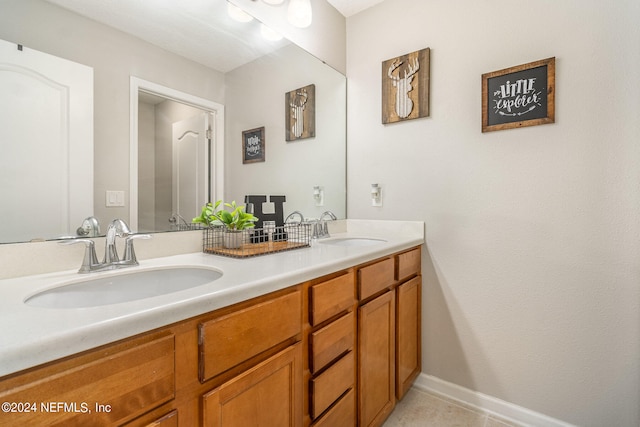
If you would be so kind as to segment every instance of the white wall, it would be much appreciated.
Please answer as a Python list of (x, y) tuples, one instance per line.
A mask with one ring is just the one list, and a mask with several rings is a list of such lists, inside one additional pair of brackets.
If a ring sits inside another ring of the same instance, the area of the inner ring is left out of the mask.
[[(325, 211), (330, 210), (343, 219), (346, 213), (345, 160), (346, 81), (345, 77), (293, 44), (245, 65), (226, 73), (226, 89), (225, 196), (228, 201), (235, 200), (240, 203), (247, 194), (284, 195), (288, 198), (284, 208), (285, 216), (295, 210), (301, 211), (306, 217), (317, 218)], [(285, 134), (285, 93), (315, 83), (315, 137), (286, 142)], [(242, 132), (265, 126), (265, 162), (242, 164)], [(324, 206), (317, 207), (313, 198), (313, 188), (316, 184), (324, 188)]]
[[(637, 426), (640, 422), (640, 312), (639, 141), (640, 6), (637, 0), (600, 1), (592, 0), (507, 0), (450, 2), (446, 0), (390, 0), (347, 19), (348, 130), (348, 218), (425, 220), (427, 247), (424, 258), (423, 371), (427, 374), (499, 398), (564, 421), (587, 426)], [(556, 57), (556, 124), (481, 134), (481, 74), (553, 56)], [(431, 117), (383, 126), (381, 122), (381, 61), (430, 46), (431, 50)], [(376, 181), (384, 190), (384, 207), (371, 208), (369, 186)]]

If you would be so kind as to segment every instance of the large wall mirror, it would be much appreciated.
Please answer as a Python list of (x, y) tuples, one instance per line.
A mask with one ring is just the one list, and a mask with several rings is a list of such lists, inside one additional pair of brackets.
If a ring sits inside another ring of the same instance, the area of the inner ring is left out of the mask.
[[(259, 22), (239, 23), (228, 18), (226, 0), (155, 1), (31, 0), (3, 0), (0, 4), (0, 39), (92, 67), (94, 75), (94, 122), (93, 149), (93, 177), (72, 176), (72, 180), (90, 179), (93, 184), (93, 211), (83, 216), (95, 216), (104, 228), (111, 219), (121, 218), (145, 231), (165, 231), (175, 229), (175, 201), (171, 200), (170, 175), (161, 176), (159, 158), (171, 159), (165, 149), (155, 145), (154, 154), (144, 154), (141, 146), (155, 144), (148, 135), (138, 142), (137, 161), (132, 153), (132, 78), (145, 83), (138, 88), (139, 106), (144, 104), (137, 116), (153, 114), (164, 121), (170, 110), (179, 111), (176, 121), (183, 121), (196, 114), (215, 124), (216, 116), (212, 109), (219, 108), (224, 122), (210, 129), (220, 131), (218, 148), (205, 154), (209, 163), (205, 185), (207, 197), (242, 201), (247, 194), (286, 195), (285, 213), (297, 210), (312, 218), (329, 209), (343, 219), (346, 213), (346, 80), (343, 75), (288, 41), (268, 41), (261, 37)], [(286, 142), (285, 133), (285, 93), (311, 84), (315, 85), (315, 137)], [(265, 129), (265, 158), (263, 162), (242, 163), (243, 131), (261, 127)], [(58, 238), (66, 233), (54, 228), (20, 238), (0, 236), (0, 243)], [(204, 100), (208, 103), (205, 107), (149, 89), (148, 84)], [(199, 213), (187, 210), (179, 214), (187, 221)], [(314, 194), (314, 187), (321, 187), (323, 195), (321, 202)], [(46, 211), (37, 220), (46, 222)], [(81, 225), (73, 223), (69, 232)], [(15, 183), (19, 186), (20, 176), (15, 176)], [(169, 105), (176, 100), (182, 105)], [(150, 176), (148, 168), (156, 169)]]

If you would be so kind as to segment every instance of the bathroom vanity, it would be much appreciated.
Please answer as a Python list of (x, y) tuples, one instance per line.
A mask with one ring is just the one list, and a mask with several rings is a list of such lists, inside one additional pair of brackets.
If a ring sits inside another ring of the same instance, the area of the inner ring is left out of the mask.
[[(168, 265), (213, 265), (224, 274), (209, 285), (142, 300), (103, 306), (72, 309), (25, 307), (13, 309), (17, 317), (41, 314), (38, 318), (17, 322), (16, 330), (6, 334), (0, 356), (5, 363), (0, 381), (0, 402), (8, 402), (0, 415), (2, 425), (42, 425), (213, 426), (265, 426), (380, 426), (420, 372), (421, 246), (424, 241), (422, 223), (407, 223), (393, 232), (367, 227), (367, 239), (356, 221), (349, 230), (304, 249), (243, 260), (199, 254), (191, 254), (144, 261), (141, 268), (159, 268)], [(42, 284), (70, 273), (0, 281), (0, 292), (7, 293), (2, 309), (20, 293), (15, 286), (22, 285), (23, 296), (47, 287)], [(36, 351), (39, 337), (43, 346)]]

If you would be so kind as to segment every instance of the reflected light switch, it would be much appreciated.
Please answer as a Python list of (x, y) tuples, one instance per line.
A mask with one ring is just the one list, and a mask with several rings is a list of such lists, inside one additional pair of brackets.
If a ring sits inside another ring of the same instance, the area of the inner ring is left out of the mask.
[(106, 190), (106, 207), (121, 207), (125, 206), (124, 201), (124, 191), (112, 191)]

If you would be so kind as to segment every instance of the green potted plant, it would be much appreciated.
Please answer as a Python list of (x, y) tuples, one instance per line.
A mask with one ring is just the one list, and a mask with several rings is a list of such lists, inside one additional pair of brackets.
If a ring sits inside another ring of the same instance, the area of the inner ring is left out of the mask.
[(202, 207), (200, 216), (193, 218), (192, 223), (199, 223), (207, 225), (209, 227), (220, 226), (224, 226), (223, 243), (224, 247), (229, 248), (239, 248), (242, 244), (242, 231), (249, 228), (253, 228), (258, 218), (244, 210), (244, 206), (238, 206), (234, 200), (232, 203), (224, 203), (224, 206), (230, 209), (230, 211), (223, 209), (218, 209), (223, 202), (221, 199), (214, 203), (209, 202)]

